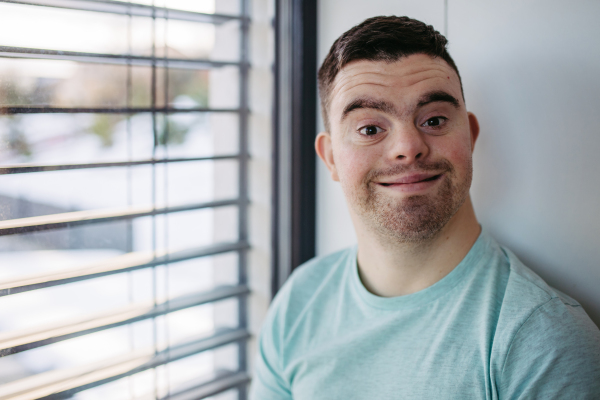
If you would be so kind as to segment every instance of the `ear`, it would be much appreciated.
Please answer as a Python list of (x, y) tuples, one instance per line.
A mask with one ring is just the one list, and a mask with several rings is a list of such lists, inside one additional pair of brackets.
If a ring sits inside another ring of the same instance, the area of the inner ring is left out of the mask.
[(470, 127), (471, 142), (472, 152), (474, 149), (475, 145), (477, 138), (478, 138), (480, 129), (478, 121), (476, 117), (473, 113), (469, 112), (468, 111), (469, 129)]
[(317, 136), (315, 142), (315, 148), (316, 152), (320, 159), (324, 162), (331, 174), (332, 179), (335, 181), (339, 181), (339, 179), (333, 156), (333, 151), (331, 137), (328, 132), (320, 132)]

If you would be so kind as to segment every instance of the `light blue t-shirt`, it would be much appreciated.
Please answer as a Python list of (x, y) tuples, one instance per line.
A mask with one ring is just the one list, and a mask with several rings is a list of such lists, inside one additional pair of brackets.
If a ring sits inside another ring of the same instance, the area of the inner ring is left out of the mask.
[(275, 298), (262, 330), (251, 392), (252, 400), (291, 399), (297, 400), (476, 399), (600, 399), (600, 332), (577, 302), (550, 287), (512, 254), (485, 234), (481, 234), (469, 253), (451, 273), (430, 287), (410, 295), (390, 298), (377, 297), (366, 290), (358, 276), (355, 247), (325, 257), (312, 260), (296, 270)]

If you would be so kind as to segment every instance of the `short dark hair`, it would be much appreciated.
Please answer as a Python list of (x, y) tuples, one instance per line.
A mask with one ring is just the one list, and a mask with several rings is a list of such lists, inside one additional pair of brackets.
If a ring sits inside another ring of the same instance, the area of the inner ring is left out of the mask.
[(342, 68), (351, 62), (361, 60), (395, 62), (401, 58), (414, 54), (425, 54), (434, 57), (440, 57), (450, 65), (457, 73), (462, 90), (462, 83), (458, 69), (446, 48), (448, 40), (431, 26), (417, 20), (404, 16), (376, 16), (368, 19), (352, 28), (339, 37), (333, 44), (318, 73), (318, 83), (321, 102), (321, 109), (326, 130), (330, 132), (330, 124), (328, 112), (332, 85), (337, 75)]

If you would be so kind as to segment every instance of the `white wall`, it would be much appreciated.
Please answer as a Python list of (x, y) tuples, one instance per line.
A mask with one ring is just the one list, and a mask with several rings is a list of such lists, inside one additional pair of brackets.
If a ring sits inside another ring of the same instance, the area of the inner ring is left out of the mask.
[[(471, 192), (479, 220), (484, 227), (552, 285), (580, 301), (595, 322), (600, 325), (600, 163), (600, 78), (600, 1), (508, 0), (499, 1), (448, 0), (448, 29), (449, 49), (462, 74), (467, 107), (479, 117), (481, 132), (475, 151), (474, 180)], [(407, 15), (431, 24), (444, 33), (444, 0), (409, 1), (395, 0), (321, 0), (319, 8), (319, 55), (321, 62), (334, 40), (343, 32), (368, 17), (378, 15)], [(339, 185), (332, 182), (323, 166), (319, 164), (317, 191), (317, 253), (324, 254), (353, 243), (355, 239)]]

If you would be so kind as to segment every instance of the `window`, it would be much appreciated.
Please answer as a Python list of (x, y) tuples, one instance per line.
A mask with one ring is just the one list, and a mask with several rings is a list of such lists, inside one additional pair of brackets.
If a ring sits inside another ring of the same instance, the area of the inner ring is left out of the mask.
[(248, 381), (246, 347), (249, 336), (247, 316), (248, 278), (249, 148), (249, 8), (247, 0), (141, 0), (126, 2), (103, 0), (25, 0), (0, 3), (0, 295), (0, 399), (155, 399), (244, 398)]

